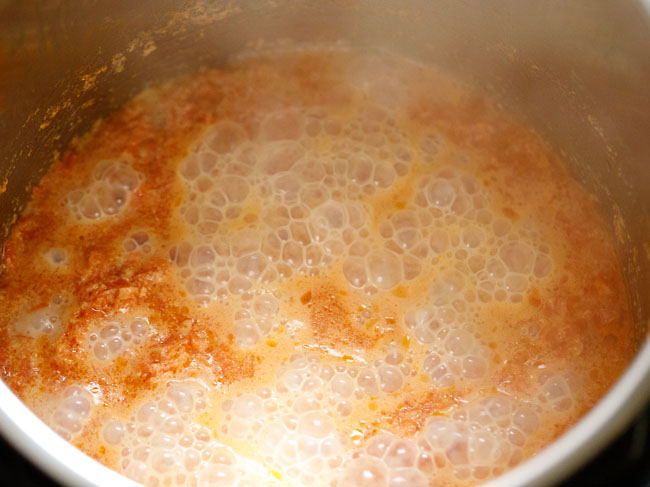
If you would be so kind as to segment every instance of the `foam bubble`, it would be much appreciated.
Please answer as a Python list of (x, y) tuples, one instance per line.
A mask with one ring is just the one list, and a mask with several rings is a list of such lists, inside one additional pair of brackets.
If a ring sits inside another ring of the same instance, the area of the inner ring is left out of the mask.
[(567, 411), (572, 407), (574, 402), (573, 397), (573, 393), (567, 378), (561, 374), (542, 374), (539, 378), (540, 388), (538, 394), (539, 401), (547, 405), (557, 411)]
[(53, 413), (51, 423), (56, 432), (68, 440), (74, 436), (80, 434), (91, 415), (93, 407), (91, 395), (80, 387), (75, 385), (69, 387), (64, 391), (63, 396)]
[(369, 253), (366, 259), (367, 270), (370, 282), (380, 289), (390, 289), (397, 285), (402, 280), (402, 269), (399, 259), (391, 252), (387, 250), (377, 250)]
[(454, 269), (450, 269), (442, 273), (442, 275), (435, 280), (431, 287), (431, 296), (435, 305), (443, 305), (450, 302), (462, 292), (465, 286), (465, 278), (460, 271)]
[(151, 327), (148, 318), (143, 316), (119, 316), (107, 321), (102, 322), (91, 328), (88, 333), (88, 341), (94, 355), (100, 362), (111, 361), (119, 356), (123, 356), (127, 357), (134, 353), (134, 350), (146, 340)]
[(130, 158), (125, 156), (121, 158), (101, 160), (95, 168), (91, 184), (70, 193), (67, 198), (67, 203), (72, 211), (81, 219), (93, 220), (106, 216), (115, 216), (127, 205), (131, 195), (140, 183), (142, 176), (131, 167)]
[(53, 338), (59, 334), (66, 326), (66, 312), (69, 302), (68, 298), (60, 295), (53, 295), (46, 306), (40, 307), (26, 314), (23, 314), (14, 324), (14, 330), (18, 334), (34, 338), (44, 335), (49, 338)]
[(529, 274), (532, 270), (535, 258), (535, 254), (533, 249), (524, 242), (508, 242), (501, 246), (499, 253), (502, 260), (506, 265), (510, 271), (525, 274)]
[(267, 144), (265, 148), (265, 152), (260, 162), (261, 172), (267, 175), (272, 175), (284, 172), (289, 171), (292, 167), (304, 154), (304, 150), (299, 143), (292, 141), (278, 141)]
[(430, 204), (440, 208), (449, 207), (454, 201), (456, 197), (456, 191), (451, 183), (445, 179), (441, 179), (430, 182), (426, 189), (426, 196)]
[(61, 267), (67, 264), (68, 260), (68, 255), (65, 249), (57, 248), (49, 248), (42, 253), (45, 259), (51, 266), (56, 267)]
[(375, 458), (369, 457), (361, 457), (351, 461), (346, 467), (342, 476), (337, 485), (340, 487), (385, 487), (388, 483), (388, 472), (384, 463)]
[(111, 421), (106, 424), (103, 430), (103, 436), (107, 443), (115, 445), (120, 443), (125, 433), (125, 427), (122, 422), (115, 421)]
[(365, 260), (359, 257), (348, 257), (343, 263), (343, 273), (350, 285), (356, 288), (362, 288), (368, 280), (366, 269), (366, 264)]
[[(235, 148), (243, 144), (248, 138), (246, 132), (242, 126), (229, 120), (222, 120), (215, 125), (212, 130), (208, 132), (203, 141), (204, 148), (217, 154), (227, 154), (233, 152)], [(212, 168), (203, 166), (203, 169), (207, 172)]]

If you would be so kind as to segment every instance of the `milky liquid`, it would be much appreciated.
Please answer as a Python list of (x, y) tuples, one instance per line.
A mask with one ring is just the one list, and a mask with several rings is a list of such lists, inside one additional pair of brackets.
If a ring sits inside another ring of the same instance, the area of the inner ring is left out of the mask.
[(386, 54), (317, 51), (278, 54), (245, 60), (225, 71), (213, 70), (148, 91), (99, 125), (50, 171), (6, 244), (0, 293), (9, 306), (1, 317), (0, 353), (5, 381), (61, 435), (107, 465), (146, 485), (252, 486), (269, 485), (372, 487), (475, 485), (497, 476), (542, 448), (576, 420), (603, 394), (632, 356), (631, 321), (620, 270), (609, 237), (590, 200), (534, 134), (510, 120), (480, 98), (437, 73)]

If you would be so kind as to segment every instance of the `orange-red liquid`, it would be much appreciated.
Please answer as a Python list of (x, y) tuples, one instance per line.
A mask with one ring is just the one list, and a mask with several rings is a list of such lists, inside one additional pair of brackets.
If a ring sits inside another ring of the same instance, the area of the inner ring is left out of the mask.
[(83, 138), (46, 175), (6, 243), (0, 285), (0, 359), (3, 380), (52, 427), (92, 457), (148, 485), (310, 485), (375, 487), (476, 485), (500, 474), (549, 443), (587, 411), (616, 379), (632, 356), (632, 322), (621, 272), (610, 238), (593, 202), (539, 138), (481, 98), (431, 70), (385, 54), (313, 51), (277, 54), (245, 60), (223, 70), (211, 70), (146, 91)]

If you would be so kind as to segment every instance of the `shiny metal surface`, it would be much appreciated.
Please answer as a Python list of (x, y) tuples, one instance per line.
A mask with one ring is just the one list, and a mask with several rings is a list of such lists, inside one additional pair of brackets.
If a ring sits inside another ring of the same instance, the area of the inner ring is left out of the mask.
[[(596, 196), (616, 239), (635, 311), (638, 358), (613, 391), (582, 422), (550, 448), (493, 485), (550, 485), (577, 468), (625, 425), (650, 394), (650, 347), (641, 348), (647, 337), (650, 312), (650, 1), (577, 0), (573, 2), (500, 0), (363, 1), (267, 1), (143, 0), (136, 3), (125, 1), (0, 0), (0, 241), (6, 236), (17, 213), (24, 207), (32, 187), (74, 137), (84, 133), (97, 118), (107, 115), (145, 87), (206, 65), (216, 65), (242, 52), (290, 45), (341, 42), (347, 45), (375, 46), (399, 52), (426, 63), (439, 66), (497, 101), (535, 129), (566, 158), (575, 174)], [(119, 485), (114, 477), (109, 484), (96, 463), (72, 452), (12, 397), (6, 386), (0, 382), (0, 427), (16, 445), (60, 480), (76, 485)], [(47, 438), (48, 452), (38, 448)]]

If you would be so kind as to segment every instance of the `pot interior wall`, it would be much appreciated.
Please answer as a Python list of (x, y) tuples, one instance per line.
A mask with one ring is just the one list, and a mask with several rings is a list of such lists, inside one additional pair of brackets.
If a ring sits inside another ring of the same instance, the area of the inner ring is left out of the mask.
[(386, 48), (442, 68), (498, 102), (536, 130), (566, 158), (574, 174), (596, 195), (605, 217), (615, 236), (636, 316), (636, 336), (639, 347), (647, 336), (650, 308), (650, 18), (639, 3), (630, 1), (584, 0), (573, 2), (522, 2), (518, 0), (483, 0), (394, 1), (287, 1), (280, 3), (254, 1), (222, 2), (154, 0), (101, 2), (85, 1), (71, 2), (28, 0), (0, 4), (0, 242), (6, 237), (17, 215), (24, 206), (34, 185), (75, 136), (85, 133), (97, 119), (113, 111), (146, 86), (207, 66), (215, 66), (242, 52), (295, 45), (341, 42), (345, 44)]

